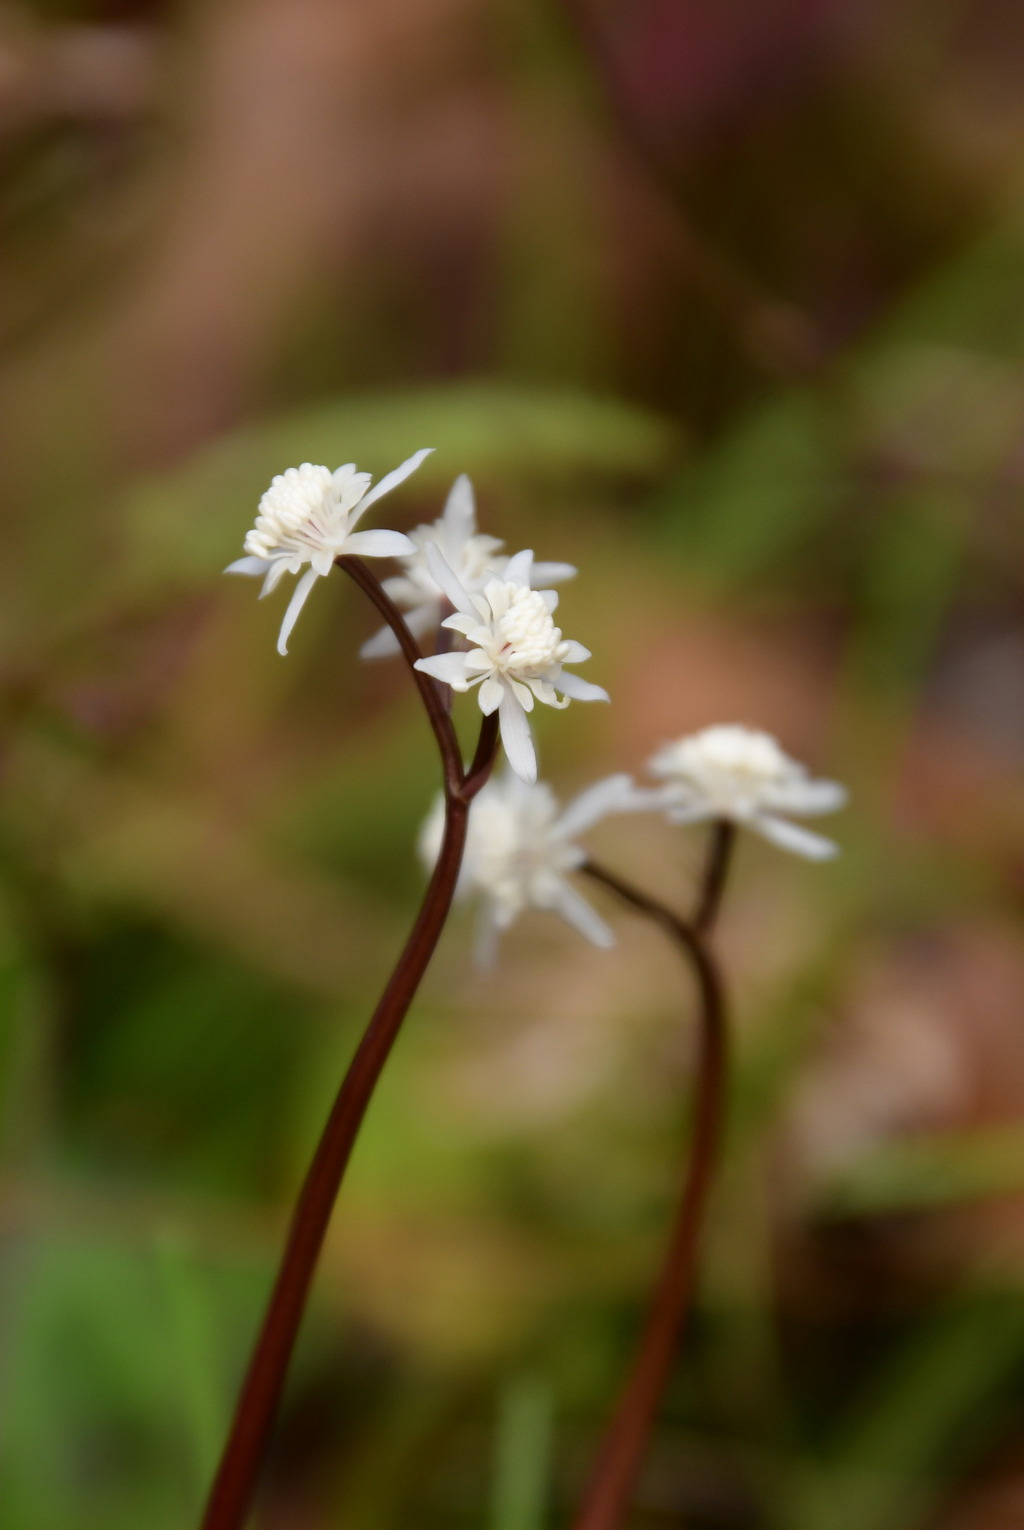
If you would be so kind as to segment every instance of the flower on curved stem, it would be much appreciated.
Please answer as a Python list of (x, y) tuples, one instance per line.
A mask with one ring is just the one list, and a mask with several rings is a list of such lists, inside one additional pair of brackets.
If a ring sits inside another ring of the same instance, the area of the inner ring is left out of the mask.
[[(556, 912), (595, 946), (608, 948), (616, 941), (612, 930), (568, 881), (569, 874), (583, 866), (589, 858), (575, 840), (602, 818), (614, 812), (629, 810), (632, 782), (629, 776), (617, 775), (593, 784), (562, 809), (548, 783), (526, 783), (509, 770), (483, 787), (471, 806), (466, 847), (456, 895), (480, 894), (484, 902), (478, 940), (478, 957), (485, 965), (493, 956), (497, 937), (529, 908)], [(424, 866), (431, 869), (437, 858), (444, 827), (444, 800), (439, 797), (423, 826), (418, 843)]]
[(462, 635), (468, 648), (419, 660), (416, 667), (462, 693), (479, 684), (478, 700), (484, 716), (498, 711), (502, 742), (513, 771), (526, 782), (536, 781), (536, 757), (526, 714), (533, 709), (535, 699), (557, 709), (568, 705), (569, 699), (609, 701), (607, 691), (563, 670), (565, 663), (578, 663), (590, 657), (590, 651), (578, 642), (564, 639), (552, 616), (559, 599), (554, 590), (534, 590), (531, 586), (533, 555), (528, 549), (513, 556), (500, 577), (490, 578), (480, 593), (468, 593), (434, 543), (427, 543), (426, 552), (430, 572), (455, 610), (441, 625)]
[[(510, 558), (499, 553), (504, 543), (498, 538), (478, 533), (473, 486), (465, 473), (455, 480), (441, 516), (432, 523), (418, 526), (408, 534), (415, 550), (401, 557), (403, 573), (383, 581), (383, 589), (405, 615), (406, 625), (420, 639), (439, 627), (447, 598), (428, 567), (427, 544), (434, 543), (467, 593), (479, 593), (490, 578), (502, 578)], [(537, 588), (572, 578), (577, 571), (571, 563), (537, 562), (532, 565), (532, 583)], [(393, 632), (386, 625), (362, 646), (361, 655), (369, 660), (397, 655), (399, 651)]]
[(812, 779), (805, 767), (784, 753), (774, 736), (739, 725), (716, 725), (663, 746), (649, 761), (649, 771), (666, 783), (663, 787), (638, 793), (637, 806), (664, 807), (673, 823), (690, 823), (715, 819), (747, 826), (777, 846), (812, 859), (826, 860), (839, 852), (834, 842), (788, 821), (787, 815), (819, 815), (840, 809), (848, 799), (846, 789), (836, 781)]
[(371, 487), (371, 474), (357, 471), (354, 464), (346, 464), (332, 473), (327, 467), (304, 463), (275, 476), (260, 501), (256, 522), (245, 538), (245, 556), (229, 565), (225, 572), (264, 578), (261, 599), (275, 588), (285, 573), (298, 574), (305, 563), (309, 566), (299, 580), (284, 616), (278, 639), (278, 652), (286, 655), (288, 638), (316, 580), (328, 574), (336, 558), (346, 553), (366, 557), (398, 557), (414, 551), (414, 544), (404, 534), (386, 530), (355, 531), (354, 527), (371, 504), (405, 480), (433, 449), (421, 449)]

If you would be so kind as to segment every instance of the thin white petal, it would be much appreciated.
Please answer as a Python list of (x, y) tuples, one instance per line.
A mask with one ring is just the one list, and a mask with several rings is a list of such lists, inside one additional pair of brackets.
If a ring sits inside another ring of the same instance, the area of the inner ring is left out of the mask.
[(371, 529), (350, 534), (345, 543), (344, 552), (364, 557), (403, 557), (415, 552), (415, 545), (408, 537), (401, 533), (382, 529)]
[(531, 578), (534, 587), (540, 589), (552, 584), (564, 582), (575, 577), (578, 571), (576, 567), (564, 562), (541, 561), (532, 563)]
[(591, 651), (576, 640), (565, 640), (564, 644), (566, 651), (562, 659), (561, 663), (581, 663), (592, 657)]
[[(673, 803), (669, 800), (666, 804), (669, 819), (673, 823), (679, 825), (686, 825), (703, 822), (721, 815), (708, 802)], [(653, 800), (657, 793), (652, 793), (652, 805), (657, 805)]]
[(556, 690), (574, 700), (587, 701), (611, 701), (607, 691), (601, 687), (591, 683), (574, 674), (563, 671), (551, 682)]
[[(385, 626), (362, 645), (360, 655), (365, 659), (376, 659), (396, 656), (401, 650), (397, 638), (390, 627)], [(407, 627), (415, 638), (420, 639), (438, 626), (438, 607), (432, 603), (426, 603), (405, 613), (404, 619)]]
[(226, 574), (230, 574), (257, 577), (264, 575), (272, 565), (272, 560), (265, 559), (253, 556), (245, 556), (234, 561), (222, 571)]
[(568, 840), (590, 828), (602, 818), (613, 812), (622, 811), (628, 806), (630, 810), (638, 792), (629, 774), (618, 774), (595, 783), (578, 795), (567, 807), (558, 821), (558, 831)]
[(567, 883), (562, 883), (552, 907), (586, 939), (599, 948), (608, 949), (616, 943), (616, 938), (611, 928), (579, 893)]
[(261, 589), (259, 598), (264, 599), (272, 593), (281, 581), (288, 568), (288, 562), (282, 558), (271, 562)]
[(502, 578), (504, 582), (526, 587), (530, 587), (533, 561), (533, 551), (528, 549), (517, 553), (509, 559), (503, 572)]
[(435, 543), (428, 542), (425, 549), (428, 568), (431, 575), (441, 591), (456, 609), (479, 620), (480, 615), (470, 596), (466, 591)]
[(418, 451), (381, 479), (365, 494), (353, 513), (353, 520), (362, 516), (368, 507), (400, 484), (414, 472), (434, 449), (429, 447)]
[(848, 793), (845, 787), (839, 783), (828, 780), (806, 780), (766, 787), (761, 799), (770, 810), (801, 815), (814, 815), (830, 813), (844, 807), (848, 799)]
[(474, 964), (478, 970), (486, 971), (493, 967), (497, 957), (500, 931), (492, 908), (485, 905), (480, 911), (474, 944)]
[(556, 610), (559, 603), (559, 595), (557, 591), (546, 589), (537, 590), (549, 613), (553, 613)]
[(504, 688), (499, 681), (491, 675), (482, 682), (478, 697), (481, 710), (485, 715), (489, 715), (499, 708), (504, 692)]
[(287, 654), (287, 643), (300, 613), (314, 585), (320, 576), (311, 567), (299, 580), (285, 613), (278, 638), (277, 650), (282, 656)]
[(383, 659), (393, 657), (401, 652), (400, 646), (393, 632), (390, 627), (385, 626), (376, 633), (362, 645), (359, 651), (362, 658), (368, 660)]
[(443, 539), (447, 548), (449, 540), (458, 547), (474, 534), (476, 527), (475, 501), (472, 483), (467, 474), (460, 474), (454, 482), (448, 496), (441, 519), (442, 523)]
[(832, 858), (839, 853), (839, 847), (833, 842), (802, 827), (794, 825), (783, 819), (764, 814), (756, 814), (749, 821), (750, 827), (777, 846), (810, 859), (819, 861)]
[(510, 689), (505, 688), (499, 710), (501, 739), (511, 768), (521, 780), (532, 784), (537, 778), (536, 755), (526, 714)]
[(467, 680), (464, 653), (446, 653), (421, 659), (416, 662), (415, 668), (461, 691), (467, 690)]

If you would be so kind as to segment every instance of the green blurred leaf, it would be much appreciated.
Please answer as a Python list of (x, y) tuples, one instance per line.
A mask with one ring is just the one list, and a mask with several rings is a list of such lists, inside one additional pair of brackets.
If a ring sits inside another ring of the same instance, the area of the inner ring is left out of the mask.
[(827, 397), (808, 389), (794, 389), (772, 398), (742, 421), (707, 456), (679, 476), (661, 500), (665, 541), (682, 555), (695, 561), (703, 574), (715, 581), (735, 582), (759, 574), (786, 557), (814, 527), (834, 512), (843, 494), (844, 474)]
[(545, 1509), (548, 1491), (552, 1429), (552, 1404), (550, 1388), (536, 1376), (521, 1376), (507, 1383), (501, 1395), (496, 1444), (491, 1530), (541, 1530), (546, 1518)]
[(785, 1530), (914, 1530), (955, 1475), (990, 1441), (1000, 1426), (999, 1393), (1024, 1365), (1024, 1302), (1018, 1293), (985, 1292), (938, 1312), (882, 1367), (823, 1459), (802, 1471), (777, 1523)]
[(872, 1149), (831, 1174), (816, 1189), (814, 1201), (816, 1211), (829, 1218), (858, 1217), (929, 1209), (1024, 1191), (1024, 1126), (1012, 1125), (891, 1141)]
[(248, 428), (218, 441), (175, 471), (140, 486), (126, 498), (123, 520), (135, 574), (163, 585), (199, 575), (206, 582), (237, 552), (271, 476), (305, 460), (335, 465), (353, 460), (379, 476), (424, 444), (436, 449), (402, 494), (405, 506), (428, 499), (427, 517), (439, 513), (444, 492), (460, 471), (493, 483), (506, 478), (523, 484), (562, 487), (586, 477), (651, 476), (664, 468), (678, 447), (678, 431), (661, 417), (622, 402), (574, 392), (479, 381), (364, 398), (341, 398)]

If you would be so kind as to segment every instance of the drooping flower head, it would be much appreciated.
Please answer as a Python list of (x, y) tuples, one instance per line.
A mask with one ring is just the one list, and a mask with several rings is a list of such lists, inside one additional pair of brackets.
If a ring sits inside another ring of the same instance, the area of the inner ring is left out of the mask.
[(344, 553), (367, 557), (396, 557), (414, 550), (405, 534), (384, 530), (357, 531), (353, 529), (371, 504), (402, 482), (420, 465), (431, 449), (420, 450), (371, 487), (371, 475), (357, 471), (354, 464), (346, 464), (332, 473), (327, 467), (305, 463), (275, 476), (261, 499), (255, 525), (247, 534), (244, 545), (247, 556), (233, 562), (224, 572), (265, 577), (261, 597), (271, 593), (285, 573), (298, 574), (305, 564), (310, 565), (300, 579), (284, 616), (278, 640), (278, 652), (286, 654), (288, 637), (316, 580), (328, 574), (336, 558)]
[[(485, 959), (492, 955), (497, 936), (529, 908), (556, 912), (597, 947), (614, 945), (614, 932), (568, 881), (569, 874), (584, 863), (587, 854), (575, 840), (605, 816), (630, 807), (632, 778), (621, 774), (596, 783), (562, 810), (547, 783), (526, 783), (510, 770), (488, 782), (471, 804), (466, 847), (457, 892), (460, 897), (476, 894), (484, 900), (477, 955)], [(444, 826), (444, 800), (439, 796), (422, 829), (419, 842), (420, 856), (429, 870), (437, 862)]]
[(441, 624), (463, 636), (467, 649), (418, 660), (416, 667), (461, 692), (479, 685), (478, 700), (484, 716), (498, 711), (502, 742), (513, 771), (526, 782), (536, 781), (536, 758), (526, 714), (533, 709), (535, 700), (560, 709), (571, 700), (609, 700), (605, 690), (563, 670), (566, 663), (579, 663), (590, 657), (590, 651), (576, 641), (564, 639), (552, 616), (558, 604), (558, 592), (531, 588), (533, 554), (528, 549), (509, 559), (501, 577), (489, 578), (480, 593), (467, 592), (434, 543), (427, 543), (426, 554), (432, 575), (456, 611)]
[[(441, 516), (433, 523), (419, 526), (409, 533), (414, 550), (401, 558), (403, 574), (383, 581), (383, 589), (405, 614), (406, 623), (416, 639), (424, 637), (439, 627), (446, 597), (428, 566), (427, 544), (434, 543), (467, 593), (479, 593), (490, 578), (501, 578), (510, 560), (501, 554), (502, 540), (478, 532), (473, 489), (470, 479), (464, 474), (455, 480)], [(532, 583), (538, 588), (570, 578), (577, 572), (571, 564), (550, 562), (532, 564)], [(386, 626), (365, 643), (361, 651), (363, 658), (382, 658), (398, 654), (400, 648), (393, 632)]]
[(786, 814), (815, 815), (836, 811), (848, 800), (845, 788), (837, 782), (811, 779), (805, 767), (785, 754), (773, 736), (739, 725), (716, 725), (663, 746), (649, 761), (650, 772), (667, 783), (662, 789), (648, 794), (649, 805), (667, 807), (669, 819), (680, 824), (718, 818), (745, 825), (776, 845), (812, 859), (827, 859), (838, 852), (832, 841), (787, 821)]

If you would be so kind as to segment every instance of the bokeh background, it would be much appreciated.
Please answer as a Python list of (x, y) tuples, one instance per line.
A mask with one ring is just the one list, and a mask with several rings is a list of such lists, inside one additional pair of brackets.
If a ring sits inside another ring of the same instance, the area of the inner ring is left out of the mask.
[[(295, 1191), (332, 1093), (420, 895), (413, 840), (438, 783), (432, 744), (404, 673), (355, 658), (375, 621), (340, 577), (317, 589), (284, 661), (273, 651), (281, 604), (222, 577), (272, 473), (305, 459), (385, 471), (422, 444), (438, 448), (380, 523), (433, 519), (456, 472), (474, 476), (485, 530), (582, 568), (562, 607), (615, 703), (538, 719), (544, 770), (562, 793), (642, 761), (663, 739), (718, 720), (766, 726), (816, 770), (851, 784), (840, 861), (818, 868), (744, 841), (721, 933), (736, 1018), (733, 1105), (696, 1316), (638, 1491), (631, 1530), (1001, 1530), (1024, 1521), (1024, 18), (1015, 0), (213, 0), (55, 3), (0, 7), (0, 401), (4, 500), (0, 569), (0, 1523), (8, 1530), (182, 1530), (194, 1526)], [(335, 1222), (256, 1519), (262, 1530), (544, 1530), (565, 1523), (630, 1350), (684, 1158), (693, 1001), (670, 950), (627, 915), (609, 955), (538, 914), (517, 927), (490, 976), (470, 970), (471, 920), (452, 925), (374, 1103)], [(594, 834), (602, 858), (685, 904), (703, 839), (632, 820)]]

